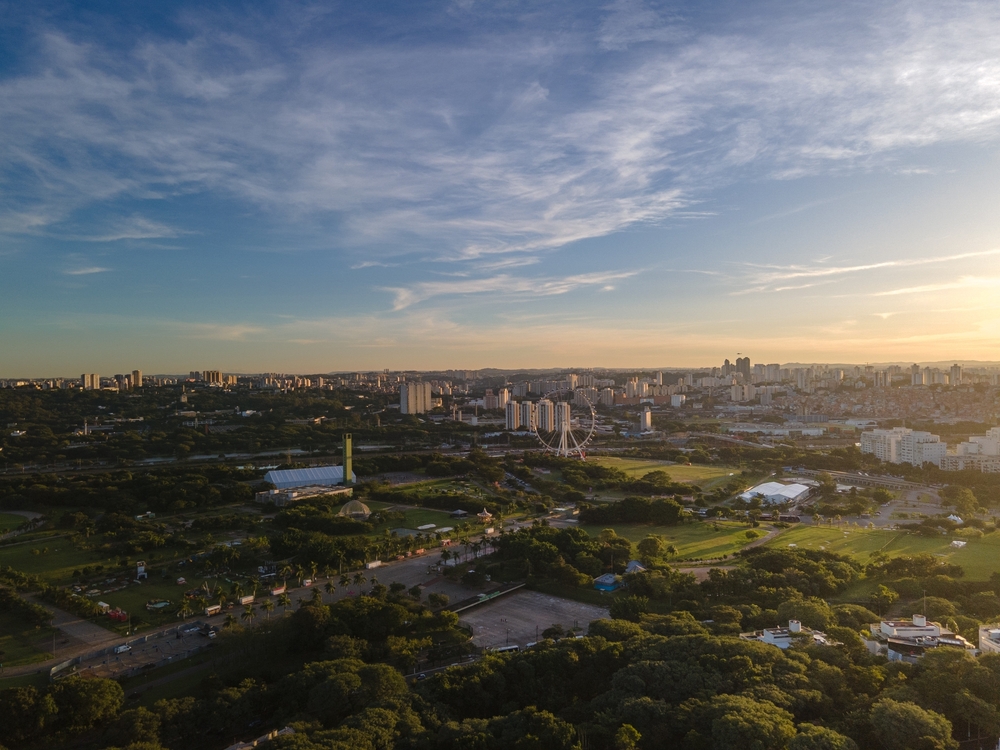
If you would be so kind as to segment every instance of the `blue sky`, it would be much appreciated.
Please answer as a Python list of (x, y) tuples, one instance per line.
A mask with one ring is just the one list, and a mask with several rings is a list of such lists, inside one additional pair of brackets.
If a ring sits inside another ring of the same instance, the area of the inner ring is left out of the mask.
[(389, 368), (704, 365), (745, 352), (755, 361), (874, 361), (1000, 358), (1000, 7), (995, 3), (817, 3), (465, 2), (183, 4), (0, 4), (0, 376), (201, 369), (307, 371)]

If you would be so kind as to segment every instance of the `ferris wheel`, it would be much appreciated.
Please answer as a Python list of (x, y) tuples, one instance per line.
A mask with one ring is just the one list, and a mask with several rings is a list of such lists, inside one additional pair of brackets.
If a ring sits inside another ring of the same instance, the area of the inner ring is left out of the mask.
[(533, 427), (533, 432), (546, 451), (564, 457), (577, 455), (582, 459), (586, 459), (586, 447), (592, 440), (596, 431), (596, 410), (588, 398), (582, 393), (569, 390), (558, 390), (549, 392), (535, 404), (535, 421)]

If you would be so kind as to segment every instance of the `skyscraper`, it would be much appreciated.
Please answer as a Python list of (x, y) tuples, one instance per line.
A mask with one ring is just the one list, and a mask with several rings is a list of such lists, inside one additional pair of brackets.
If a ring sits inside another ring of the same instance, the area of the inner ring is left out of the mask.
[(98, 374), (85, 374), (87, 373), (81, 375), (81, 387), (85, 390), (96, 390), (100, 389), (100, 378)]
[(537, 404), (536, 409), (536, 423), (539, 432), (551, 432), (555, 431), (555, 411), (553, 402), (547, 399), (540, 399)]
[(143, 375), (141, 370), (132, 370), (132, 388), (139, 388), (143, 386)]
[(427, 382), (409, 382), (400, 384), (400, 409), (402, 414), (417, 414), (429, 412), (431, 408), (431, 384)]

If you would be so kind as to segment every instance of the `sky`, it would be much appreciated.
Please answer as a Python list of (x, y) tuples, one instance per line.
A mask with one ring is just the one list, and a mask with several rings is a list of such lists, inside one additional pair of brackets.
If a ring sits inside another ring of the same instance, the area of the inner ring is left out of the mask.
[(383, 369), (705, 366), (742, 354), (757, 362), (848, 362), (1000, 360), (1000, 9), (996, 2), (704, 2), (495, 0), (491, 2), (17, 3), (0, 0), (0, 377), (198, 370), (308, 372)]

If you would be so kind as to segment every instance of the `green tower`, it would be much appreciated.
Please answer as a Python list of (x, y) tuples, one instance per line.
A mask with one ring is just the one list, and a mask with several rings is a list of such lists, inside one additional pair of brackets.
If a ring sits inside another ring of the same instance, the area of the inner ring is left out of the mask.
[(353, 485), (352, 452), (352, 435), (346, 432), (343, 437), (343, 455), (342, 459), (343, 473), (344, 478), (343, 483), (346, 487)]

